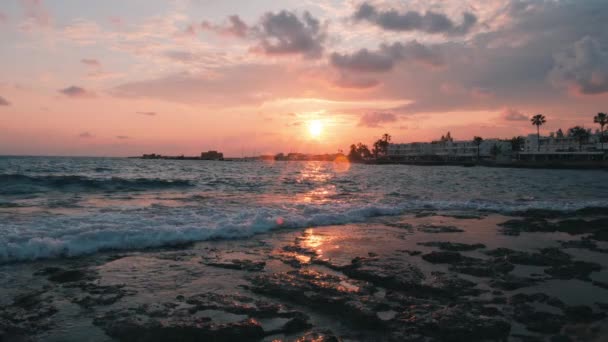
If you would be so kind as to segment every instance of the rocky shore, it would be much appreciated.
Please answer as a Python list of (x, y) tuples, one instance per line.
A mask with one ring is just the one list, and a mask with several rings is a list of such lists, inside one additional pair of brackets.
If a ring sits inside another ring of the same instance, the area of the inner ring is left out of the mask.
[(575, 213), (525, 212), (509, 217), (486, 213), (420, 212), (402, 216), (377, 218), (368, 223), (271, 232), (244, 240), (210, 241), (189, 245), (122, 253), (109, 252), (80, 258), (49, 260), (0, 266), (0, 341), (396, 341), (600, 341), (608, 339), (608, 214), (601, 210)]

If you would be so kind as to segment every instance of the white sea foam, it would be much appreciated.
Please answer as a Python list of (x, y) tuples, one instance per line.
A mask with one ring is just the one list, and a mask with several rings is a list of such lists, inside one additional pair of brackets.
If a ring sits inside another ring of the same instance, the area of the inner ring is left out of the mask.
[(391, 206), (372, 205), (362, 206), (309, 205), (299, 209), (271, 208), (255, 208), (245, 209), (235, 212), (223, 212), (217, 209), (155, 207), (154, 210), (144, 209), (121, 211), (98, 212), (86, 215), (72, 216), (59, 216), (45, 215), (30, 219), (27, 225), (19, 223), (0, 223), (0, 262), (8, 262), (89, 254), (104, 250), (128, 250), (179, 244), (214, 239), (224, 239), (243, 238), (279, 228), (302, 228), (365, 222), (373, 217), (397, 215), (413, 210), (487, 210), (501, 212), (521, 211), (530, 209), (565, 210), (575, 210), (587, 207), (595, 207), (606, 203), (592, 202), (571, 204), (542, 203), (504, 204), (476, 202), (424, 201), (413, 201)]

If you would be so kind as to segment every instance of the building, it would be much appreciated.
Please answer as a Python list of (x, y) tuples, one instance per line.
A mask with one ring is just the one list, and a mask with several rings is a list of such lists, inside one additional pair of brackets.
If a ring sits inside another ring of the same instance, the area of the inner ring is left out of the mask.
[(526, 137), (524, 147), (514, 158), (518, 161), (527, 162), (568, 163), (596, 162), (605, 160), (605, 155), (608, 150), (608, 143), (601, 144), (601, 135), (597, 133), (591, 134), (588, 140), (581, 143), (576, 138), (565, 135), (557, 135), (552, 133), (548, 136), (539, 136), (536, 134), (531, 134)]
[[(540, 140), (537, 134), (529, 134), (525, 139), (524, 152), (571, 152), (594, 151), (602, 151), (602, 145), (600, 140), (601, 136), (600, 134), (591, 134), (588, 141), (579, 144), (579, 141), (575, 138), (566, 135), (558, 136), (551, 132), (550, 136), (540, 136)], [(608, 151), (608, 141), (603, 145), (604, 151)]]
[(477, 160), (479, 152), (479, 158), (483, 160), (500, 160), (511, 159), (512, 151), (512, 146), (510, 141), (495, 139), (486, 139), (478, 146), (472, 141), (435, 141), (426, 143), (422, 142), (395, 144), (389, 144), (387, 153), (387, 157), (391, 160), (400, 161), (471, 161)]
[(203, 160), (224, 160), (223, 153), (221, 153), (217, 151), (209, 151), (207, 152), (202, 152), (200, 156), (200, 159)]

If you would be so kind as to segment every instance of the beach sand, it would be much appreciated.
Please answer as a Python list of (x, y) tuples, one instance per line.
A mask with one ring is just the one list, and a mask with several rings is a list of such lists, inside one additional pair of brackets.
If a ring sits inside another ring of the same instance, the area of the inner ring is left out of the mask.
[(545, 213), (530, 213), (515, 218), (492, 214), (472, 215), (450, 212), (420, 212), (402, 216), (378, 217), (367, 223), (270, 232), (246, 239), (209, 241), (169, 248), (141, 250), (132, 252), (106, 252), (87, 256), (0, 265), (0, 341), (203, 341), (337, 341), (446, 341), (511, 340), (534, 341), (547, 339), (597, 341), (608, 340), (608, 265), (607, 220), (595, 212), (575, 217)]

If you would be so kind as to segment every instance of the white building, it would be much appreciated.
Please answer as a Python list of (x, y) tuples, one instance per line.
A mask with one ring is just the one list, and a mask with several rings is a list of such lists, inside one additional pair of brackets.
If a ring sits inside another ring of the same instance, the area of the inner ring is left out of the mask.
[[(389, 145), (387, 155), (389, 159), (400, 160), (473, 160), (477, 158), (478, 152), (478, 146), (471, 140), (467, 141), (436, 141), (427, 143), (419, 142), (412, 143), (392, 144)], [(501, 159), (506, 157), (510, 159), (512, 149), (511, 142), (497, 139), (483, 140), (479, 147), (479, 155), (481, 159)]]
[[(602, 151), (602, 145), (600, 141), (601, 134), (591, 134), (589, 140), (581, 145), (579, 145), (579, 141), (575, 138), (565, 135), (561, 137), (558, 137), (552, 133), (550, 136), (540, 136), (540, 141), (537, 134), (529, 134), (525, 139), (524, 152), (569, 152), (592, 151)], [(604, 151), (608, 151), (608, 143), (603, 144)], [(539, 146), (539, 141), (540, 143), (540, 149)]]

